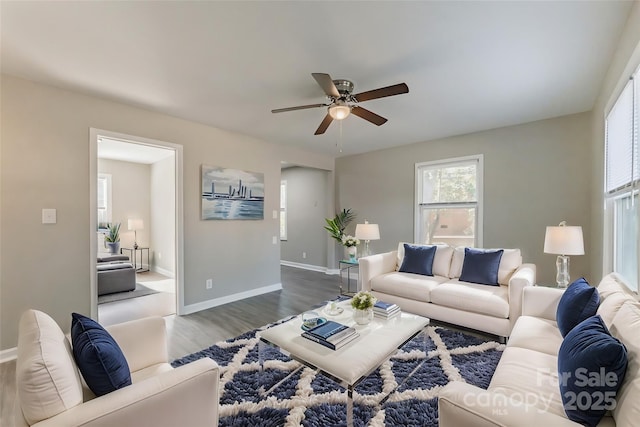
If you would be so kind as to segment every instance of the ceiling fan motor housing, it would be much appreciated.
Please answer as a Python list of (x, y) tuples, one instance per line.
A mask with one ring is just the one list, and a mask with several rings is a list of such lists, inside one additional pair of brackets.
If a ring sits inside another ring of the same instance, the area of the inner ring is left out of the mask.
[(354, 83), (348, 80), (342, 79), (335, 79), (337, 80), (333, 80), (333, 82), (340, 95), (344, 96), (349, 95), (353, 92), (354, 88)]

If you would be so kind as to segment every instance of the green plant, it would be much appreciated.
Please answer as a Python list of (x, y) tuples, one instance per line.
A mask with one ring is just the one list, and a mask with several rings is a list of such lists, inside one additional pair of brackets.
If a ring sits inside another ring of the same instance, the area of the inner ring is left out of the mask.
[(325, 218), (327, 225), (323, 228), (329, 232), (330, 236), (342, 244), (342, 238), (344, 234), (344, 231), (348, 225), (357, 215), (350, 210), (352, 209), (344, 209), (339, 213), (332, 219)]
[(119, 232), (121, 224), (119, 223), (111, 223), (107, 225), (107, 227), (108, 232), (105, 236), (105, 242), (113, 243), (115, 242), (119, 242), (120, 240)]
[(370, 293), (366, 291), (362, 291), (355, 294), (351, 300), (351, 305), (354, 309), (361, 310), (365, 310), (373, 307), (378, 300)]

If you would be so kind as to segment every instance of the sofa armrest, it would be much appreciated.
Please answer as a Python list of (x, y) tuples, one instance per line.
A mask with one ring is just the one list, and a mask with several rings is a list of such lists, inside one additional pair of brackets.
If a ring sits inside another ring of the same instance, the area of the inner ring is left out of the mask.
[(131, 371), (134, 372), (149, 366), (161, 363), (168, 363), (168, 356), (166, 330), (165, 322), (163, 318), (158, 316), (154, 316), (122, 323), (106, 327), (105, 328), (113, 337), (122, 350)]
[(219, 367), (212, 359), (204, 358), (144, 380), (81, 404), (34, 425), (39, 427), (68, 426), (85, 426), (104, 427), (111, 426), (126, 427), (142, 426), (216, 426), (218, 422), (218, 403)]
[(531, 316), (556, 321), (556, 312), (559, 301), (563, 294), (564, 289), (536, 286), (529, 289), (526, 289), (523, 295), (523, 315)]
[(522, 316), (522, 306), (523, 292), (526, 287), (531, 287), (535, 284), (536, 278), (536, 268), (535, 264), (525, 263), (520, 266), (513, 274), (509, 281), (509, 312), (510, 330), (512, 329), (518, 317)]
[(539, 403), (546, 397), (533, 394), (519, 396), (515, 399), (505, 395), (485, 390), (466, 383), (453, 381), (446, 385), (441, 392), (438, 402), (439, 427), (486, 427), (503, 426), (536, 427), (543, 426), (566, 427), (575, 427), (579, 425), (562, 416), (556, 415), (535, 407), (532, 403)]
[(371, 291), (371, 286), (370, 282), (374, 277), (394, 271), (397, 263), (397, 251), (393, 251), (364, 257), (359, 259), (359, 278), (361, 282), (360, 287), (363, 291)]

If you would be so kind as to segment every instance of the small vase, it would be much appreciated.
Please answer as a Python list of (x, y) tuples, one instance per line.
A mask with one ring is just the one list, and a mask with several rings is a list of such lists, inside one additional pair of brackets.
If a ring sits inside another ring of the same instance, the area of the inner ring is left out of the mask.
[(349, 256), (350, 261), (354, 262), (356, 261), (357, 251), (357, 247), (355, 246), (351, 246), (346, 248)]
[(116, 254), (118, 253), (120, 245), (120, 242), (106, 242), (106, 245), (109, 250), (110, 253), (115, 255)]
[(371, 308), (370, 308), (362, 310), (358, 309), (354, 309), (353, 318), (355, 322), (359, 325), (365, 325), (369, 323), (370, 323), (373, 318), (373, 309)]

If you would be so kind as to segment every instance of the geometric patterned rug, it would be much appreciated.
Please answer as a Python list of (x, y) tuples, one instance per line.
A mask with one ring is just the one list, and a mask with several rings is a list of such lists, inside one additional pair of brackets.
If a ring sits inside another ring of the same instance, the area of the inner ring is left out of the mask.
[[(287, 426), (346, 426), (346, 390), (331, 380), (305, 366), (281, 384), (267, 396), (262, 396), (258, 391), (261, 387), (266, 390), (300, 367), (300, 363), (289, 358), (273, 348), (267, 346), (263, 353), (265, 372), (260, 372), (256, 332), (282, 322), (282, 321), (246, 333), (172, 362), (174, 367), (205, 357), (210, 357), (219, 364), (220, 374), (219, 426), (247, 426), (256, 427)], [(428, 326), (426, 352), (423, 341), (417, 338), (409, 342), (377, 370), (359, 384), (354, 391), (354, 425), (375, 427), (390, 426), (438, 426), (437, 399), (440, 391), (449, 381), (463, 381), (487, 389), (505, 346), (494, 341), (487, 340), (442, 327)], [(424, 360), (423, 365), (403, 384), (409, 374)], [(401, 383), (382, 405), (379, 403)]]

